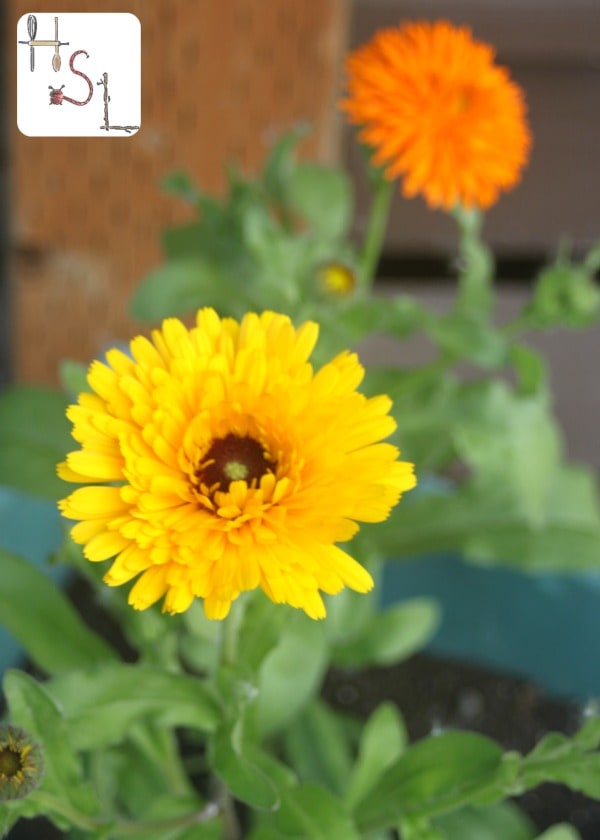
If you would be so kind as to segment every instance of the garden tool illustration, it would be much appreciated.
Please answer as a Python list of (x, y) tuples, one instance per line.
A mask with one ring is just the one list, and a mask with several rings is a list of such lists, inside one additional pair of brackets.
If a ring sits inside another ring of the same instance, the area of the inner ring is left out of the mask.
[(55, 50), (52, 60), (52, 67), (55, 72), (59, 71), (61, 67), (60, 47), (64, 45), (69, 45), (69, 42), (63, 42), (59, 40), (58, 31), (58, 16), (54, 17), (55, 27), (55, 36), (54, 40), (40, 40), (36, 39), (37, 29), (37, 16), (30, 14), (27, 20), (27, 29), (29, 36), (29, 41), (20, 41), (17, 43), (29, 45), (30, 49), (30, 69), (32, 73), (35, 68), (35, 48), (45, 46), (54, 46)]

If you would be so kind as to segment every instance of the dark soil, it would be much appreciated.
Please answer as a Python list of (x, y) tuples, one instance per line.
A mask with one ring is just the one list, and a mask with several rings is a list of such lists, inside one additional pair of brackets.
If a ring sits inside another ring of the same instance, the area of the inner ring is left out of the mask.
[[(529, 682), (503, 675), (475, 666), (420, 654), (394, 667), (372, 669), (360, 672), (333, 670), (325, 682), (324, 695), (331, 704), (350, 713), (366, 718), (382, 701), (393, 701), (403, 714), (411, 741), (421, 738), (440, 728), (476, 731), (494, 739), (505, 749), (527, 753), (546, 734), (552, 731), (573, 734), (581, 724), (581, 706), (550, 699)], [(598, 840), (600, 836), (600, 802), (573, 792), (564, 786), (546, 784), (515, 800), (541, 831), (559, 822), (566, 822), (577, 828), (584, 840)]]

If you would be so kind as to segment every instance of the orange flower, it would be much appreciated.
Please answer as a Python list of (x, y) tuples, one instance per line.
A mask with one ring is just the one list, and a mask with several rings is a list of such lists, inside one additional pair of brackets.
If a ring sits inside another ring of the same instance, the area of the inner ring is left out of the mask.
[(374, 149), (374, 163), (385, 166), (385, 174), (390, 180), (404, 175), (403, 192), (408, 198), (420, 192), (430, 206), (451, 209), (457, 202), (466, 207), (487, 208), (497, 200), (499, 192), (513, 187), (519, 180), (531, 146), (531, 138), (525, 117), (526, 109), (522, 90), (510, 78), (507, 70), (494, 64), (494, 50), (489, 46), (473, 39), (468, 27), (456, 27), (446, 21), (432, 22), (420, 21), (381, 31), (368, 43), (351, 54), (348, 60), (348, 97), (341, 103), (351, 122), (362, 125), (359, 138)]

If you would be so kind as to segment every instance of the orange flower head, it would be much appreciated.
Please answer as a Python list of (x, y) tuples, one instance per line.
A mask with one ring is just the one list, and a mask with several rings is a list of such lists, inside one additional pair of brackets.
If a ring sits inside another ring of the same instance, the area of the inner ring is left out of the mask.
[(433, 22), (420, 21), (380, 31), (371, 41), (351, 54), (348, 60), (348, 94), (341, 104), (351, 122), (361, 126), (359, 138), (374, 149), (374, 163), (385, 167), (385, 174), (390, 180), (403, 175), (403, 194), (408, 197), (421, 193), (430, 207), (450, 209), (459, 203), (468, 208), (487, 208), (497, 200), (499, 193), (516, 185), (529, 155), (531, 138), (526, 119), (526, 106), (521, 88), (511, 80), (508, 71), (494, 63), (494, 52), (490, 45), (474, 40), (468, 27), (457, 27), (445, 21)]

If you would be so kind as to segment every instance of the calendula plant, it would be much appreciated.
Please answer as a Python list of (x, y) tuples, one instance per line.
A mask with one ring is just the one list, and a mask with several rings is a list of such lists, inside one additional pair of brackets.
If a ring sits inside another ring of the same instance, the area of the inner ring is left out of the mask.
[[(523, 94), (485, 45), (474, 40), (468, 30), (442, 22), (409, 24), (380, 33), (348, 60), (348, 92), (342, 104), (365, 146), (374, 200), (362, 240), (352, 238), (352, 188), (343, 170), (296, 160), (302, 129), (277, 141), (259, 177), (250, 180), (231, 168), (225, 198), (203, 194), (182, 172), (167, 177), (165, 187), (191, 205), (191, 222), (164, 232), (165, 262), (140, 284), (131, 306), (135, 318), (161, 324), (85, 368), (72, 361), (61, 369), (66, 395), (20, 386), (0, 395), (0, 462), (3, 483), (58, 501), (70, 530), (56, 558), (86, 578), (110, 632), (98, 633), (76, 612), (60, 589), (22, 557), (4, 550), (0, 619), (22, 643), (37, 674), (11, 669), (3, 679), (8, 721), (0, 731), (0, 830), (6, 833), (19, 818), (45, 814), (71, 838), (143, 837), (147, 840), (354, 840), (575, 839), (564, 824), (540, 835), (510, 798), (550, 780), (600, 799), (600, 719), (592, 714), (573, 737), (549, 733), (525, 756), (471, 731), (444, 731), (410, 744), (400, 708), (383, 702), (365, 722), (340, 713), (321, 697), (322, 681), (332, 665), (352, 669), (394, 663), (425, 646), (438, 625), (438, 609), (430, 599), (413, 599), (382, 609), (378, 584), (383, 564), (439, 548), (460, 550), (466, 558), (530, 570), (587, 569), (600, 567), (600, 518), (596, 482), (591, 471), (565, 461), (543, 360), (522, 337), (535, 329), (592, 324), (600, 306), (593, 276), (600, 265), (600, 243), (578, 262), (563, 253), (537, 277), (523, 311), (511, 323), (496, 323), (493, 258), (481, 237), (484, 210), (519, 181), (531, 147)], [(412, 296), (374, 293), (373, 282), (396, 178), (405, 191), (454, 216), (458, 230), (457, 294), (450, 312), (433, 314)], [(425, 333), (438, 352), (432, 363), (364, 370), (354, 349), (376, 331), (401, 341)], [(444, 489), (413, 490), (418, 478), (444, 476)], [(468, 362), (477, 375), (461, 378), (460, 362)]]

